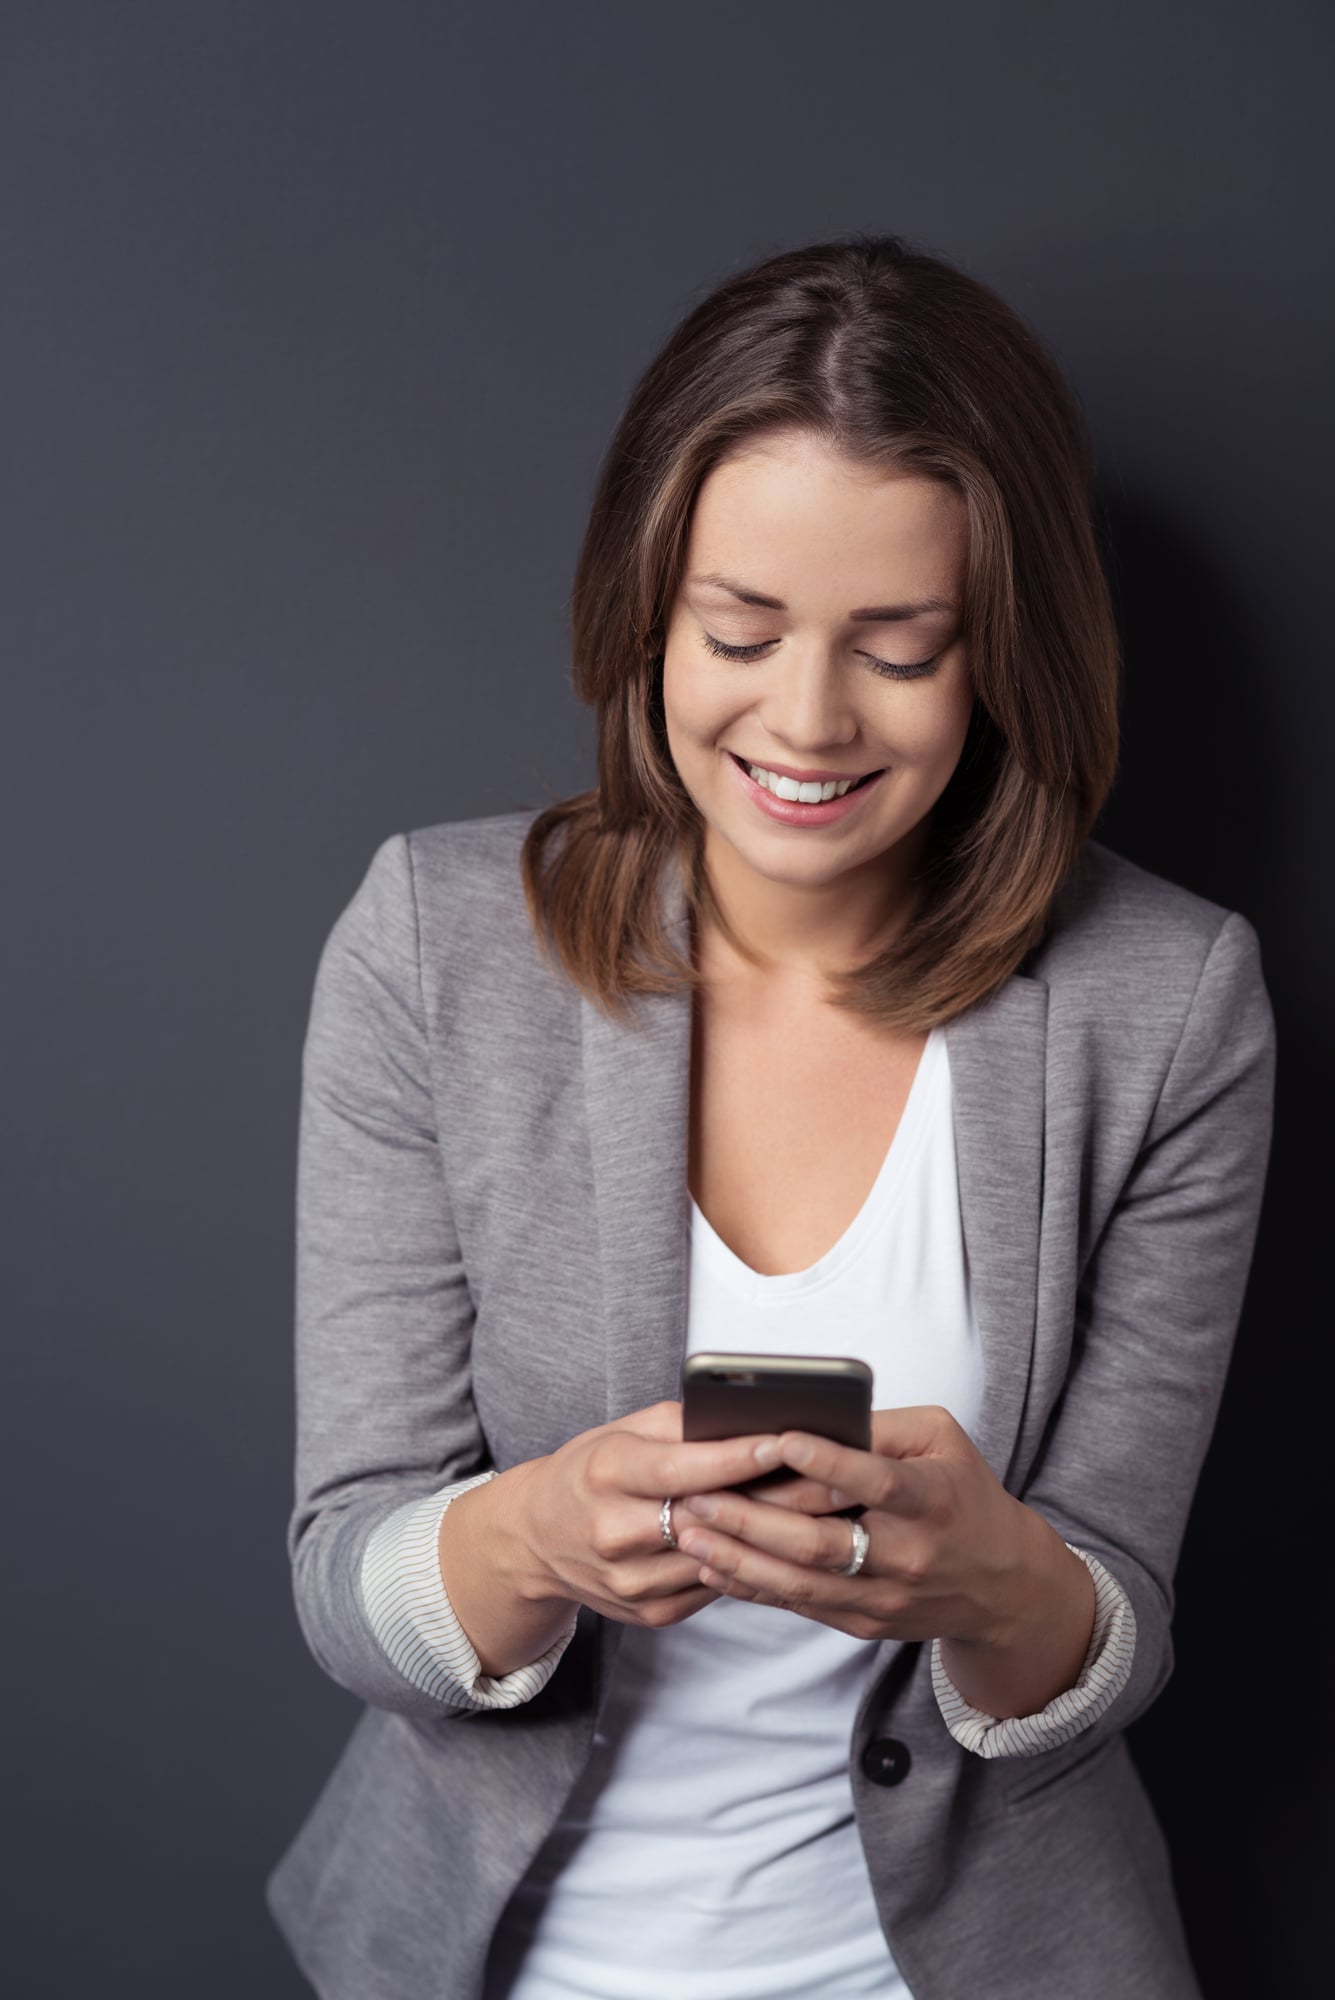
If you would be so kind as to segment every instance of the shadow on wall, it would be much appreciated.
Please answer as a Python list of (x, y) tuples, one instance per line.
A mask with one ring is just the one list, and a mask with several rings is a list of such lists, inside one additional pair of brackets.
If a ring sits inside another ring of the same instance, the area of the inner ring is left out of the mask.
[(1321, 1201), (1332, 1076), (1332, 1042), (1300, 989), (1301, 940), (1276, 934), (1266, 917), (1295, 907), (1283, 837), (1283, 778), (1261, 705), (1270, 661), (1221, 570), (1153, 510), (1105, 499), (1102, 528), (1127, 661), (1121, 774), (1097, 836), (1132, 860), (1244, 914), (1257, 926), (1277, 1022), (1279, 1054), (1275, 1135), (1260, 1235), (1237, 1345), (1176, 1577), (1175, 1675), (1154, 1707), (1127, 1735), (1168, 1837), (1186, 1925), (1203, 1990), (1215, 2000), (1260, 1993), (1317, 1993), (1319, 1969), (1309, 1959), (1323, 1928), (1322, 1810), (1331, 1759), (1318, 1696), (1331, 1674), (1320, 1536), (1304, 1531), (1327, 1515), (1327, 1405), (1310, 1391), (1312, 1340), (1330, 1321), (1315, 1262), (1330, 1227)]

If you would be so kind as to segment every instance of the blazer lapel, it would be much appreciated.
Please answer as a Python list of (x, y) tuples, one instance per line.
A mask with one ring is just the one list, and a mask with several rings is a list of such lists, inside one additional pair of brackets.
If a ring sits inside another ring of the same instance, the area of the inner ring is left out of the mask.
[(1014, 975), (993, 995), (947, 1025), (945, 1033), (951, 1068), (962, 1222), (985, 1364), (984, 1391), (973, 1442), (1004, 1484), (1010, 1467), (1028, 1384), (1035, 1329), (1043, 1158), (1047, 1014), (1047, 987), (1042, 981)]
[[(586, 997), (582, 999), (585, 1088), (602, 1271), (607, 1363), (607, 1415), (609, 1422), (659, 1400), (678, 1398), (685, 1343), (689, 1272), (689, 1193), (687, 1183), (691, 994), (638, 996), (635, 1023), (614, 1022)], [(660, 889), (665, 921), (674, 940), (684, 948), (688, 921), (684, 889), (674, 864), (668, 864)]]

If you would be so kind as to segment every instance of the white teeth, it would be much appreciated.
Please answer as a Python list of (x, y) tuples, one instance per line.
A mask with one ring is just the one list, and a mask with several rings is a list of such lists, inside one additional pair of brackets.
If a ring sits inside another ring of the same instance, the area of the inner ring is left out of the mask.
[(824, 802), (846, 793), (856, 780), (850, 779), (819, 783), (814, 781), (800, 782), (790, 778), (779, 776), (762, 767), (750, 763), (746, 768), (754, 781), (769, 789), (779, 798), (806, 803)]

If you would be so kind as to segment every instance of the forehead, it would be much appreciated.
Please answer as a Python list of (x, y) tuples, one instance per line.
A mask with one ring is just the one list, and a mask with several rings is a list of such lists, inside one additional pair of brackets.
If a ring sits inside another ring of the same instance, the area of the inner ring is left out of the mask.
[[(810, 436), (798, 433), (755, 442), (718, 464), (702, 482), (693, 510), (686, 568), (686, 578), (709, 571), (744, 577), (759, 590), (781, 595), (818, 584), (859, 604), (886, 593), (878, 585), (948, 592), (955, 587), (967, 547), (967, 514), (962, 495), (952, 485), (915, 473), (870, 466), (838, 453)], [(715, 586), (689, 584), (709, 594)]]

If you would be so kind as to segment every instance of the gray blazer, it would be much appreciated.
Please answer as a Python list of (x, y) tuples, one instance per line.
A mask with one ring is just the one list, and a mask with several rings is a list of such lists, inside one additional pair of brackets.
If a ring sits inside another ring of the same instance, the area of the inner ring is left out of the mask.
[[(402, 1678), (373, 1637), (357, 1582), (366, 1538), (394, 1508), (475, 1471), (545, 1454), (577, 1432), (679, 1392), (688, 1274), (688, 995), (641, 1000), (636, 1024), (615, 1025), (542, 958), (524, 906), (517, 863), (529, 813), (434, 826), (386, 840), (329, 937), (318, 967), (304, 1057), (298, 1175), (296, 1499), (288, 1534), (297, 1618), (316, 1662), (366, 1705), (326, 1785), (265, 1886), (270, 1911), (322, 2000), (478, 2000), (489, 1941), (508, 1897), (558, 1816), (584, 1761), (622, 1627), (582, 1609), (572, 1644), (540, 1696), (510, 1711), (457, 1710)], [(926, 1642), (881, 1643), (849, 1747), (852, 1797), (882, 1924), (915, 2000), (1186, 2000), (1196, 1995), (1162, 1833), (1122, 1734), (1169, 1679), (1174, 1566), (1225, 1379), (1258, 1219), (1270, 1134), (1274, 1033), (1253, 930), (1247, 922), (1087, 842), (1024, 969), (947, 1028), (965, 1235), (986, 1361), (977, 1444), (1004, 1485), (1112, 1571), (1132, 1600), (1138, 1637), (1130, 1680), (1108, 1710), (1072, 1742), (1029, 1756), (981, 1759), (953, 1739), (935, 1702)], [(685, 895), (671, 867), (657, 893), (684, 942)]]

